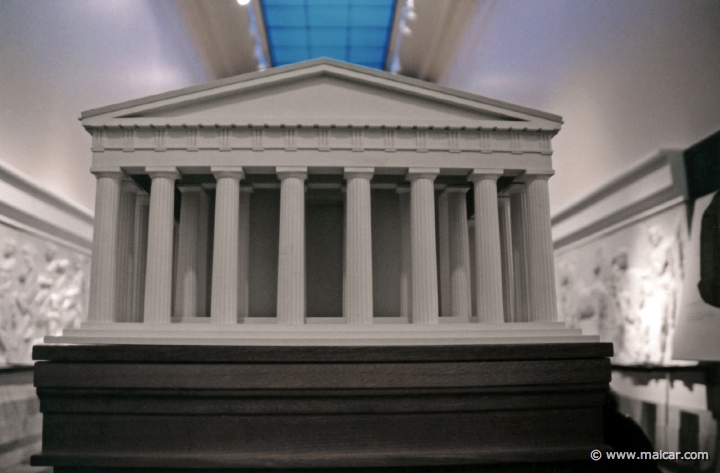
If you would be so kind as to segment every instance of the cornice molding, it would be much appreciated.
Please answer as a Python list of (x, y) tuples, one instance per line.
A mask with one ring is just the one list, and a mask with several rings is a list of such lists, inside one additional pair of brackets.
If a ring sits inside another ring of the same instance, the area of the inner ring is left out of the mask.
[(91, 211), (80, 206), (67, 199), (47, 190), (23, 173), (0, 161), (0, 222), (35, 235), (47, 240), (55, 242), (88, 254), (92, 244), (93, 223), (94, 217)]

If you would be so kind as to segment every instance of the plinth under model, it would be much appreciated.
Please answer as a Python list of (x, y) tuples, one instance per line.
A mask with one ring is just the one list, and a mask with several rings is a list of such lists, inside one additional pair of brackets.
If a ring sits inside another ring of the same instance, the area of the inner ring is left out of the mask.
[(402, 77), (328, 60), (319, 60), (236, 77), (86, 112), (81, 121), (94, 138), (92, 171), (98, 178), (89, 321), (35, 349), (37, 387), (44, 416), (43, 451), (32, 463), (63, 468), (192, 468), (391, 467), (587, 460), (591, 450), (602, 446), (601, 410), (609, 379), (610, 346), (557, 322), (547, 180), (552, 174), (550, 140), (560, 129), (561, 117)]

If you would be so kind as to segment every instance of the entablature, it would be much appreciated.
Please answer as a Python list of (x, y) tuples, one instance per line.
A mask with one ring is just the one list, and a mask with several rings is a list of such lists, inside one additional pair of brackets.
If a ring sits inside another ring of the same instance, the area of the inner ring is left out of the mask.
[(502, 122), (494, 125), (474, 128), (463, 127), (405, 126), (296, 126), (190, 125), (144, 125), (130, 124), (111, 126), (86, 127), (93, 137), (92, 152), (115, 151), (119, 150), (127, 152), (146, 150), (156, 151), (177, 150), (191, 151), (206, 150), (251, 150), (255, 151), (276, 150), (292, 151), (303, 150), (333, 151), (338, 150), (394, 152), (398, 151), (431, 152), (471, 152), (552, 155), (551, 138), (556, 134), (557, 130), (532, 130), (517, 128), (507, 122)]

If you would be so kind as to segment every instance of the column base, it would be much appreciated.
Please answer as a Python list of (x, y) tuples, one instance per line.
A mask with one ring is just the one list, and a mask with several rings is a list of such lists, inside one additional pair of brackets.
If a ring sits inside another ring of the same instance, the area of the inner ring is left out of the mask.
[(346, 325), (344, 318), (308, 318), (305, 325), (293, 326), (278, 324), (275, 317), (244, 318), (238, 325), (217, 325), (210, 323), (210, 318), (198, 318), (184, 319), (179, 323), (165, 324), (141, 323), (85, 323), (78, 329), (67, 329), (61, 337), (47, 336), (43, 341), (50, 344), (110, 344), (133, 345), (205, 345), (228, 346), (404, 346), (501, 344), (599, 343), (599, 336), (583, 336), (581, 330), (565, 328), (564, 323), (474, 323), (451, 317), (442, 317), (439, 324), (408, 324), (405, 318), (375, 318), (372, 325)]
[(33, 465), (63, 468), (55, 471), (100, 471), (104, 468), (192, 468), (206, 470), (241, 468), (285, 468), (400, 467), (510, 463), (519, 468), (498, 471), (566, 471), (534, 467), (522, 470), (523, 462), (589, 462), (589, 451), (603, 447), (602, 408), (610, 378), (611, 343), (568, 343), (560, 344), (442, 346), (438, 347), (277, 347), (179, 346), (73, 346), (41, 345), (34, 348), (35, 380), (43, 415), (43, 451), (32, 458)]

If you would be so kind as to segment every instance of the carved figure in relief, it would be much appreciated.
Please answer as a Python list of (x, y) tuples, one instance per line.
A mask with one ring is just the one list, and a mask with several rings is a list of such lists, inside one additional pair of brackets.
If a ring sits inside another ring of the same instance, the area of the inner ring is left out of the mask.
[(563, 314), (567, 325), (583, 329), (587, 333), (599, 333), (604, 341), (610, 341), (616, 344), (620, 343), (622, 338), (622, 324), (618, 322), (611, 288), (608, 284), (610, 270), (603, 249), (601, 248), (596, 252), (593, 270), (593, 279), (588, 283), (578, 276), (575, 263), (565, 263), (560, 265), (559, 271), (561, 275), (559, 291), (559, 310)]
[(20, 364), (31, 363), (31, 347), (46, 335), (60, 335), (63, 329), (70, 326), (77, 327), (85, 316), (85, 298), (87, 294), (87, 258), (43, 241), (23, 243), (20, 249), (15, 237), (6, 237), (2, 242), (2, 252), (0, 256), (0, 364)]
[(586, 280), (578, 276), (576, 263), (569, 259), (562, 260), (558, 266), (558, 307), (568, 325), (584, 329), (588, 333), (598, 333), (603, 341), (613, 342), (615, 349), (614, 361), (623, 364), (661, 364), (671, 361), (671, 342), (677, 318), (679, 291), (683, 276), (680, 228), (676, 234), (669, 236), (656, 224), (641, 233), (644, 240), (640, 240), (635, 253), (645, 251), (646, 258), (636, 257), (648, 261), (645, 265), (631, 266), (631, 250), (623, 247), (617, 249), (608, 263), (603, 246), (596, 251), (591, 279)]
[(618, 315), (623, 327), (621, 342), (617, 345), (615, 358), (622, 363), (647, 363), (645, 353), (648, 347), (647, 327), (643, 324), (643, 319), (637, 308), (642, 307), (643, 296), (640, 291), (641, 283), (643, 277), (642, 270), (629, 266), (629, 256), (627, 248), (621, 248), (613, 258), (611, 264), (611, 277), (609, 281), (609, 289), (613, 297)]

